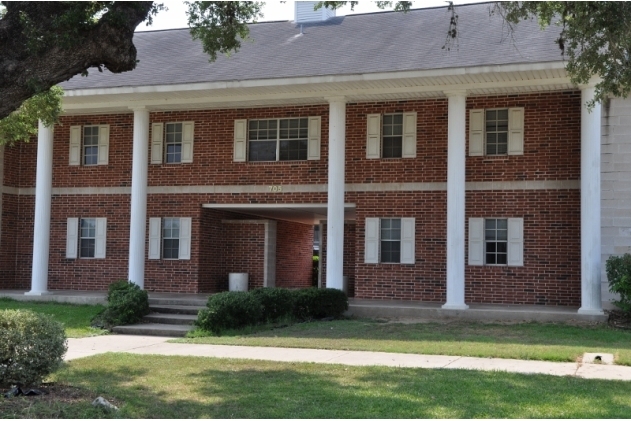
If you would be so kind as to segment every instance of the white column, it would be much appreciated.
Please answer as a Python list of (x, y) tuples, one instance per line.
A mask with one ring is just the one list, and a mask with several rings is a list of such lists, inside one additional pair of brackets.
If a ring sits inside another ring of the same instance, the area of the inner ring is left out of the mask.
[(595, 82), (581, 88), (581, 213), (581, 307), (578, 311), (579, 314), (602, 315), (601, 284), (601, 206), (600, 186), (601, 174), (600, 170), (601, 156), (600, 148), (601, 142), (601, 104), (597, 103), (590, 112), (587, 107), (587, 102), (594, 99), (595, 91)]
[(145, 241), (146, 228), (147, 198), (148, 161), (149, 139), (149, 111), (144, 108), (135, 108), (134, 112), (132, 174), (131, 199), (129, 255), (129, 266), (128, 279), (144, 290)]
[(447, 302), (441, 307), (445, 309), (462, 310), (469, 308), (465, 303), (465, 282), (464, 278), (465, 260), (465, 169), (466, 147), (465, 135), (466, 129), (466, 91), (445, 92), (448, 98), (448, 141), (447, 196), (447, 248), (446, 289)]
[(53, 150), (53, 127), (45, 127), (40, 120), (38, 128), (37, 166), (36, 173), (35, 205), (34, 220), (33, 253), (31, 290), (25, 295), (44, 295), (49, 293), (47, 289), (50, 233), (52, 182)]
[(346, 102), (344, 97), (329, 99), (329, 118), (328, 191), (327, 220), (326, 281), (326, 287), (343, 290), (343, 258), (344, 236), (344, 199), (345, 145)]

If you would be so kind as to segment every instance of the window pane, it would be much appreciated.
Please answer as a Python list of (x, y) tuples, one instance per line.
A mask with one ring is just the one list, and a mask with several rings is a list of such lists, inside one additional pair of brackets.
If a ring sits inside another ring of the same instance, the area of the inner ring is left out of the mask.
[(179, 259), (179, 239), (163, 239), (163, 258), (168, 259)]
[(503, 109), (505, 110), (497, 110), (497, 119), (500, 120), (508, 120), (508, 109)]
[(486, 264), (496, 264), (496, 255), (493, 253), (487, 253), (486, 256)]
[(507, 264), (507, 255), (505, 254), (498, 254), (496, 258), (496, 264), (500, 264), (504, 265)]
[(94, 256), (95, 243), (95, 239), (83, 239), (83, 237), (80, 241), (80, 257), (87, 258), (93, 258)]
[(249, 155), (248, 159), (251, 161), (276, 161), (276, 141), (258, 141), (254, 142), (249, 142)]
[(402, 137), (383, 137), (383, 145), (382, 158), (398, 158), (402, 157)]
[(490, 110), (486, 111), (486, 116), (487, 124), (489, 120), (496, 120), (497, 118), (497, 111), (495, 110)]

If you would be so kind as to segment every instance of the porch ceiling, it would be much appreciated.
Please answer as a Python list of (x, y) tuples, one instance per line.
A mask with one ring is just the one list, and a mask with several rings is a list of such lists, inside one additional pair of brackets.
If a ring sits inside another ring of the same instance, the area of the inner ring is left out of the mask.
[[(327, 204), (204, 204), (202, 208), (214, 209), (271, 219), (283, 220), (311, 225), (316, 225), (321, 220), (327, 220)], [(345, 205), (345, 212), (344, 216), (346, 221), (354, 221), (356, 217), (355, 210), (355, 204), (346, 203)]]
[(65, 114), (87, 114), (121, 112), (130, 112), (133, 108), (146, 107), (150, 110), (161, 111), (187, 109), (239, 108), (247, 107), (317, 104), (327, 103), (327, 98), (344, 96), (348, 102), (359, 102), (401, 100), (416, 98), (445, 98), (445, 91), (466, 90), (469, 96), (526, 93), (546, 91), (576, 89), (567, 76), (562, 61), (539, 64), (432, 70), (375, 74), (365, 74), (338, 76), (273, 79), (260, 80), (111, 88), (81, 89), (67, 91), (63, 100)]

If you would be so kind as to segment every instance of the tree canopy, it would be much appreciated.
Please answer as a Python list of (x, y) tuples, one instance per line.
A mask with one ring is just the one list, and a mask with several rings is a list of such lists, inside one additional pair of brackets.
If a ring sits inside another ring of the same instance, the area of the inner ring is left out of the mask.
[[(136, 27), (164, 9), (162, 4), (151, 2), (92, 1), (88, 2), (36, 2), (12, 1), (1, 2), (5, 10), (0, 9), (0, 143), (26, 140), (35, 130), (38, 118), (51, 125), (59, 116), (61, 91), (52, 87), (79, 74), (87, 75), (90, 68), (118, 73), (133, 70), (137, 62), (133, 37)], [(626, 97), (631, 90), (631, 2), (500, 2), (490, 6), (491, 13), (499, 14), (512, 26), (526, 19), (537, 19), (542, 27), (557, 25), (561, 30), (557, 43), (566, 61), (566, 69), (573, 83), (586, 84), (592, 76), (598, 76), (597, 101), (601, 101), (610, 94)], [(237, 51), (249, 32), (247, 24), (261, 16), (262, 2), (230, 1), (188, 1), (188, 21), (193, 38), (200, 39), (210, 60), (214, 60), (218, 53), (226, 54)], [(447, 44), (458, 36), (458, 16), (450, 3), (452, 14), (445, 26)], [(377, 1), (378, 7), (394, 6), (395, 10), (406, 12), (412, 6), (410, 1)], [(347, 3), (354, 7), (355, 1), (324, 1), (316, 6), (338, 8)]]

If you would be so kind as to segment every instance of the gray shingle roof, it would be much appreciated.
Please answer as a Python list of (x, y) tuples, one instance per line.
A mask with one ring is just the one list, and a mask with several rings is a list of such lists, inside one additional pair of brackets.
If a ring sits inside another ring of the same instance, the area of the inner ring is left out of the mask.
[(333, 18), (321, 23), (303, 24), (303, 34), (300, 36), (300, 26), (290, 22), (273, 22), (250, 25), (251, 42), (244, 42), (240, 51), (228, 57), (220, 55), (215, 63), (210, 63), (199, 42), (191, 39), (188, 29), (145, 32), (136, 33), (134, 39), (138, 52), (139, 64), (134, 71), (118, 74), (91, 70), (89, 77), (77, 76), (61, 85), (67, 90), (78, 89), (180, 84), (185, 83), (231, 81), (334, 75), (344, 75), (511, 64), (559, 61), (562, 57), (554, 42), (558, 35), (556, 27), (541, 31), (536, 22), (526, 21), (517, 25), (515, 33), (510, 35), (501, 17), (490, 15), (491, 3), (457, 6), (459, 35), (458, 48), (442, 49), (445, 42), (450, 16), (446, 8), (417, 9), (407, 13), (387, 12)]

